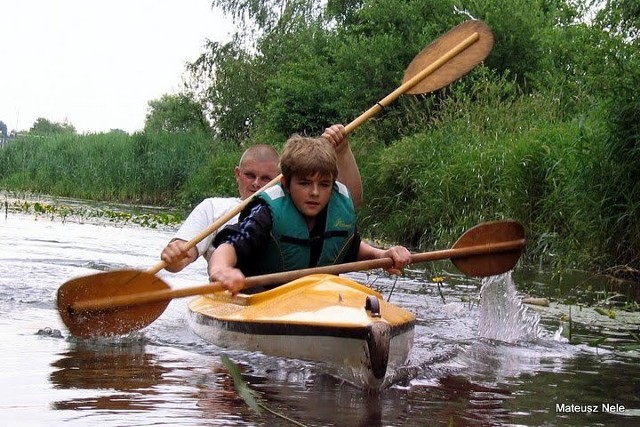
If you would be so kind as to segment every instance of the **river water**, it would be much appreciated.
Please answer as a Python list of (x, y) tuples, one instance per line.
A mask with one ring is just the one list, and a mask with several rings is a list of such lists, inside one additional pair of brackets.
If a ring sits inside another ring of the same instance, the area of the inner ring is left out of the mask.
[[(310, 363), (268, 357), (258, 354), (224, 351), (199, 339), (186, 325), (186, 299), (175, 299), (161, 316), (147, 328), (125, 337), (83, 341), (70, 336), (59, 318), (56, 307), (56, 290), (70, 278), (107, 270), (129, 268), (145, 270), (159, 262), (159, 253), (174, 231), (48, 217), (43, 215), (4, 212), (0, 220), (0, 367), (0, 411), (7, 426), (258, 426), (293, 425), (285, 417), (307, 426), (531, 426), (638, 425), (640, 421), (640, 358), (627, 329), (631, 328), (638, 335), (638, 322), (621, 319), (598, 325), (588, 320), (573, 322), (573, 334), (585, 337), (608, 332), (610, 346), (569, 345), (566, 335), (566, 314), (579, 319), (579, 310), (557, 305), (534, 309), (521, 306), (513, 284), (518, 285), (518, 272), (485, 281), (480, 300), (482, 281), (447, 274), (441, 286), (431, 281), (435, 266), (413, 266), (407, 277), (396, 282), (378, 273), (350, 273), (349, 277), (377, 288), (393, 302), (417, 313), (416, 340), (409, 360), (395, 384), (377, 393), (365, 392), (332, 377)], [(238, 365), (244, 379), (267, 409), (257, 414), (238, 396), (220, 356), (224, 352)], [(206, 282), (205, 264), (199, 261), (177, 275), (161, 271), (158, 275), (177, 288)]]

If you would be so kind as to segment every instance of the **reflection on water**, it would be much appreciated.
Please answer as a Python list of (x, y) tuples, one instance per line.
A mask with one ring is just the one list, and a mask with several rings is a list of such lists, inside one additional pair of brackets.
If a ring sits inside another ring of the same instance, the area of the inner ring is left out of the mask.
[(72, 340), (69, 349), (61, 354), (61, 358), (51, 363), (53, 369), (50, 375), (50, 382), (55, 388), (66, 389), (83, 389), (89, 393), (82, 393), (82, 397), (75, 397), (52, 402), (52, 408), (62, 410), (152, 410), (154, 406), (153, 398), (161, 392), (154, 392), (154, 388), (162, 383), (162, 376), (170, 370), (160, 365), (153, 355), (146, 352), (144, 344), (132, 342), (112, 343), (84, 342)]
[(151, 409), (152, 406), (139, 403), (132, 399), (123, 399), (123, 392), (140, 392), (144, 389), (146, 396), (153, 395), (153, 386), (161, 382), (163, 374), (167, 373), (169, 369), (160, 365), (151, 354), (146, 352), (143, 344), (139, 343), (105, 344), (85, 342), (76, 342), (71, 344), (69, 350), (63, 353), (61, 358), (51, 364), (54, 369), (49, 378), (55, 388), (99, 390), (109, 389), (118, 392), (111, 396), (103, 396), (93, 402), (89, 399), (73, 399), (69, 401), (52, 403), (55, 409), (75, 409), (91, 407), (98, 409)]
[[(223, 365), (215, 360), (203, 364), (201, 359), (195, 355), (157, 347), (146, 343), (142, 336), (132, 336), (119, 339), (81, 340), (69, 339), (69, 348), (51, 363), (52, 370), (48, 379), (55, 389), (73, 391), (71, 395), (51, 402), (51, 409), (62, 411), (83, 411), (92, 418), (99, 414), (110, 414), (116, 425), (126, 418), (127, 425), (197, 425), (201, 418), (220, 421), (242, 418), (234, 414), (238, 412), (251, 419), (251, 414), (236, 393), (231, 379)], [(141, 419), (147, 419), (137, 424), (132, 414), (147, 414)]]
[[(617, 344), (633, 344), (626, 327), (638, 329), (632, 318), (621, 312), (616, 319), (607, 319), (597, 331), (590, 311), (575, 312), (574, 332), (586, 337), (605, 329), (611, 338), (608, 348), (570, 345), (566, 337), (553, 338), (563, 324), (567, 306), (556, 305), (525, 311), (519, 301), (516, 282), (508, 274), (483, 286), (479, 280), (444, 274), (447, 280), (439, 287), (430, 281), (436, 267), (428, 265), (425, 272), (414, 266), (409, 277), (394, 282), (376, 274), (355, 273), (348, 276), (362, 283), (374, 282), (377, 289), (394, 303), (417, 313), (416, 338), (413, 350), (395, 385), (378, 393), (366, 393), (326, 374), (320, 365), (240, 352), (227, 352), (240, 369), (244, 379), (267, 407), (309, 426), (400, 426), (447, 425), (466, 426), (507, 425), (636, 425), (640, 418), (640, 353)], [(285, 421), (267, 410), (256, 416), (242, 401), (218, 356), (222, 350), (204, 342), (189, 330), (185, 320), (186, 300), (173, 300), (163, 314), (146, 329), (125, 338), (92, 341), (72, 339), (58, 317), (55, 301), (57, 287), (71, 278), (111, 269), (130, 268), (145, 269), (156, 264), (161, 250), (173, 232), (95, 224), (63, 223), (22, 215), (12, 215), (0, 220), (0, 335), (4, 341), (0, 355), (0, 409), (7, 418), (20, 421), (9, 425), (42, 426), (153, 426), (287, 425)], [(175, 288), (206, 282), (205, 265), (199, 261), (179, 274), (158, 274)], [(596, 405), (615, 404), (626, 407), (624, 412), (586, 414), (562, 410), (570, 405)], [(63, 339), (39, 331), (60, 329)]]

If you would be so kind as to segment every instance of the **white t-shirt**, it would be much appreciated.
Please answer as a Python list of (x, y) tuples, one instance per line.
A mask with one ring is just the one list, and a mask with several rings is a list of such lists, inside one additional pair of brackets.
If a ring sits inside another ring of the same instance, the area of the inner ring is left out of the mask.
[[(189, 241), (218, 219), (228, 211), (238, 206), (241, 202), (241, 198), (227, 198), (215, 197), (206, 199), (196, 206), (183, 223), (175, 235), (175, 238), (187, 241)], [(218, 231), (216, 230), (196, 245), (198, 255), (202, 255), (209, 256), (209, 252), (213, 250), (211, 246), (213, 240)], [(239, 214), (238, 214), (222, 226), (221, 225), (220, 229), (227, 225), (237, 223)]]

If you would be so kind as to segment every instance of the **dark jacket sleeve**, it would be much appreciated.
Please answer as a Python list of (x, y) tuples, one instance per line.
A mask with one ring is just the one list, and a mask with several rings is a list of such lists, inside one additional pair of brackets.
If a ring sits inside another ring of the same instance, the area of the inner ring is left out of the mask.
[(249, 206), (242, 212), (238, 223), (226, 227), (218, 232), (213, 243), (216, 247), (223, 243), (228, 243), (234, 246), (238, 260), (238, 267), (254, 259), (265, 246), (269, 239), (272, 226), (272, 219), (269, 207), (261, 201), (257, 201)]

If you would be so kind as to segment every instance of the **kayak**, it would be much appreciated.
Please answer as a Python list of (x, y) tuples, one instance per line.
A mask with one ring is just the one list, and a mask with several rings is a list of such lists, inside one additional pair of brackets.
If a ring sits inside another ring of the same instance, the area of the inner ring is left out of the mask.
[(369, 389), (378, 389), (387, 385), (385, 379), (393, 378), (393, 372), (405, 363), (413, 343), (415, 320), (413, 313), (385, 301), (380, 293), (347, 278), (326, 274), (313, 274), (257, 294), (240, 294), (233, 296), (226, 292), (201, 295), (190, 301), (188, 321), (194, 332), (207, 341), (224, 348), (257, 352), (272, 356), (320, 362), (329, 369), (329, 373), (356, 386)]

